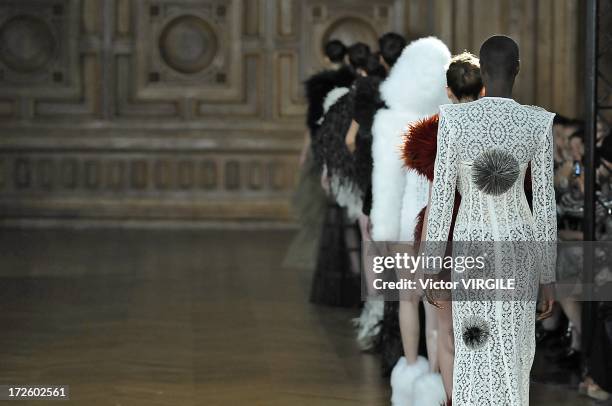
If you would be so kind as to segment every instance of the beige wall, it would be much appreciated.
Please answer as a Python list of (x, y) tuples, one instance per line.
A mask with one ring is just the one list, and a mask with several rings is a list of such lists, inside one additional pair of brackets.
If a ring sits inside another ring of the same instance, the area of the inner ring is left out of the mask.
[(418, 35), (437, 34), (455, 50), (469, 49), (476, 52), (482, 39), (495, 32), (509, 33), (519, 40), (523, 53), (523, 65), (517, 95), (525, 103), (535, 103), (574, 117), (580, 111), (580, 0), (196, 0), (58, 0), (50, 3), (31, 0), (4, 0), (0, 6), (0, 98), (0, 208), (4, 219), (112, 220), (155, 219), (205, 220), (290, 220), (289, 201), (297, 173), (297, 156), (303, 134), (304, 104), (301, 82), (321, 66), (321, 44), (330, 37), (374, 43), (380, 34), (392, 30)]
[(468, 50), (477, 54), (481, 43), (492, 34), (506, 34), (517, 40), (521, 49), (522, 68), (518, 79), (515, 96), (523, 103), (535, 104), (571, 117), (582, 115), (583, 98), (584, 30), (584, 1), (576, 0), (406, 0), (406, 21), (409, 28), (419, 35), (432, 34), (438, 36), (448, 44), (453, 52)]

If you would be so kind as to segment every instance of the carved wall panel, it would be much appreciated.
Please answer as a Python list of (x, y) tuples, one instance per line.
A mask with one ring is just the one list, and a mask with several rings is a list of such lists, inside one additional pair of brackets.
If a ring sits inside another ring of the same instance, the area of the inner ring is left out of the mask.
[(69, 113), (90, 114), (93, 94), (89, 80), (93, 80), (91, 69), (91, 61), (86, 57), (82, 58), (87, 45), (79, 43), (79, 2), (75, 0), (41, 1), (23, 1), (7, 0), (0, 3), (0, 86), (4, 108), (0, 116), (8, 118), (32, 119), (50, 112), (46, 100), (50, 96), (61, 105), (55, 112), (62, 113), (62, 107), (71, 106), (65, 111)]
[(4, 219), (158, 219), (248, 219), (289, 220), (289, 201), (297, 176), (297, 155), (302, 142), (305, 107), (301, 82), (311, 73), (322, 66), (322, 41), (336, 37), (351, 42), (359, 39), (374, 45), (378, 34), (391, 29), (401, 30), (402, 20), (391, 17), (402, 10), (403, 1), (261, 0), (7, 0), (0, 3), (0, 203)]
[(514, 96), (523, 103), (536, 104), (556, 112), (572, 117), (578, 117), (582, 114), (584, 81), (583, 77), (584, 45), (584, 9), (586, 2), (578, 0), (494, 0), (406, 0), (406, 22), (416, 35), (437, 35), (447, 43), (453, 52), (468, 50), (477, 54), (483, 41), (493, 34), (508, 34), (517, 41), (521, 49), (521, 71), (517, 79)]

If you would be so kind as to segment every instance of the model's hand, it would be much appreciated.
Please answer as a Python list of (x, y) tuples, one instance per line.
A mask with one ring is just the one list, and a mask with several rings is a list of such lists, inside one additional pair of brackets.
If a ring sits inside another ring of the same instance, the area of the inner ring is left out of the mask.
[[(450, 303), (452, 299), (452, 294), (449, 290), (445, 289), (437, 289), (427, 288), (423, 292), (428, 302), (433, 306), (438, 309), (442, 309), (446, 308), (440, 302), (446, 302)], [(444, 281), (445, 277), (443, 273), (434, 274), (425, 276), (426, 275), (421, 272), (416, 280), (426, 278), (430, 280), (434, 283)]]
[(424, 293), (426, 298), (427, 298), (428, 303), (438, 309), (443, 309), (443, 307), (438, 303), (438, 299), (436, 293), (436, 291), (432, 289), (425, 289)]
[(355, 138), (351, 138), (353, 139), (347, 139), (346, 144), (347, 148), (351, 154), (354, 153), (356, 149)]
[(540, 307), (538, 316), (536, 320), (543, 320), (549, 318), (552, 314), (555, 300), (554, 289), (554, 284), (548, 284), (546, 285), (540, 285)]
[(325, 194), (329, 196), (331, 191), (331, 184), (330, 179), (327, 175), (327, 171), (324, 171), (321, 175), (321, 181), (320, 179), (322, 189), (324, 190)]

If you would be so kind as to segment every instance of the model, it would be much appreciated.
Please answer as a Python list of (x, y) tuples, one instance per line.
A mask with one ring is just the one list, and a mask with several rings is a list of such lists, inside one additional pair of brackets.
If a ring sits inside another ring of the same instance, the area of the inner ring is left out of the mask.
[(327, 199), (320, 183), (321, 173), (321, 167), (315, 163), (311, 145), (312, 138), (316, 135), (323, 112), (323, 103), (328, 93), (336, 87), (348, 86), (355, 80), (355, 74), (344, 62), (346, 57), (347, 49), (343, 43), (337, 40), (332, 40), (325, 44), (324, 50), (325, 56), (325, 69), (312, 75), (305, 83), (305, 91), (308, 103), (307, 118), (303, 146), (300, 156), (300, 176), (292, 204), (300, 223), (300, 230), (291, 243), (282, 265), (289, 268), (314, 270), (316, 266), (323, 222), (326, 216)]
[[(379, 88), (381, 83), (393, 68), (407, 44), (405, 38), (399, 34), (390, 32), (383, 35), (379, 40), (379, 63), (383, 66), (385, 71), (384, 75), (372, 74), (362, 78), (358, 78), (355, 84), (355, 98), (353, 120), (345, 139), (348, 149), (353, 152), (354, 156), (356, 182), (363, 194), (361, 212), (359, 223), (362, 241), (371, 241), (370, 230), (370, 214), (372, 203), (372, 190), (371, 186), (372, 174), (372, 127), (375, 115), (385, 104), (381, 98)], [(381, 351), (383, 358), (383, 371), (386, 377), (401, 354), (401, 341), (397, 338), (396, 319), (395, 303), (366, 299), (360, 316), (354, 320), (357, 332), (357, 340), (361, 349), (365, 351), (376, 349)], [(387, 314), (384, 320), (383, 315)]]
[[(437, 112), (440, 105), (449, 101), (445, 92), (446, 70), (450, 60), (450, 53), (446, 45), (436, 38), (430, 37), (417, 40), (407, 46), (385, 82), (381, 86), (381, 96), (387, 107), (377, 113), (374, 121), (372, 154), (373, 160), (372, 193), (373, 198), (371, 211), (372, 239), (378, 242), (390, 242), (397, 241), (412, 242), (417, 215), (427, 203), (429, 186), (426, 178), (404, 168), (399, 151), (402, 141), (402, 135), (408, 125)], [(418, 309), (420, 298), (400, 301), (400, 325), (405, 356), (398, 361), (391, 376), (392, 392), (392, 403), (398, 405), (414, 404), (421, 405), (433, 398), (438, 404), (446, 398), (440, 375), (420, 378), (430, 370), (427, 360), (418, 356), (419, 330)], [(435, 351), (435, 310), (427, 304), (427, 345), (429, 357), (432, 364), (432, 372), (437, 369)], [(427, 388), (427, 399), (413, 399), (415, 382), (418, 377)], [(432, 397), (432, 392), (438, 393)]]
[[(425, 253), (429, 256), (443, 256), (451, 224), (456, 186), (462, 196), (452, 240), (459, 242), (489, 242), (489, 246), (500, 247), (492, 242), (528, 241), (534, 250), (515, 254), (495, 250), (488, 260), (486, 271), (492, 274), (505, 273), (519, 279), (522, 286), (543, 285), (544, 315), (548, 315), (553, 303), (548, 285), (554, 281), (555, 250), (550, 248), (556, 240), (556, 213), (553, 184), (553, 151), (552, 124), (554, 115), (540, 108), (520, 105), (511, 98), (515, 78), (519, 70), (518, 45), (509, 37), (495, 36), (485, 41), (480, 51), (481, 72), (485, 89), (485, 97), (475, 102), (441, 106), (438, 145), (430, 210), (427, 223)], [(455, 364), (453, 384), (453, 404), (461, 406), (484, 405), (529, 405), (529, 375), (535, 350), (535, 300), (481, 300), (472, 292), (466, 292), (466, 300), (453, 300), (453, 319), (455, 346)], [(530, 161), (532, 165), (533, 197), (533, 215), (526, 200), (522, 181)], [(453, 279), (459, 275), (453, 271)]]
[[(405, 136), (402, 153), (406, 167), (427, 178), (431, 185), (433, 181), (437, 144), (438, 114), (412, 124)], [(453, 57), (446, 73), (447, 90), (449, 99), (454, 103), (461, 103), (470, 102), (478, 99), (483, 88), (478, 59), (472, 54), (465, 52)], [(452, 319), (451, 304), (448, 302), (441, 305), (437, 312), (437, 323), (438, 338), (437, 353), (440, 371), (443, 379), (447, 397), (450, 398), (452, 394), (452, 383), (454, 356), (454, 346), (452, 334)], [(419, 215), (414, 236), (414, 242), (420, 242), (422, 237), (422, 231), (425, 219), (426, 210), (424, 208)], [(456, 196), (454, 215), (455, 216), (461, 196)]]
[[(311, 303), (348, 307), (358, 306), (361, 302), (360, 285), (360, 263), (361, 244), (356, 223), (357, 215), (355, 207), (361, 199), (359, 192), (343, 185), (351, 185), (346, 176), (352, 165), (352, 159), (342, 140), (351, 123), (353, 98), (351, 92), (353, 81), (346, 83), (338, 82), (327, 94), (323, 100), (321, 115), (315, 124), (316, 130), (312, 137), (312, 150), (315, 162), (321, 169), (321, 181), (328, 195), (328, 205), (311, 291)], [(354, 74), (353, 79), (367, 75), (367, 63), (371, 53), (369, 47), (361, 42), (348, 47), (349, 68)], [(351, 211), (347, 217), (347, 206)]]

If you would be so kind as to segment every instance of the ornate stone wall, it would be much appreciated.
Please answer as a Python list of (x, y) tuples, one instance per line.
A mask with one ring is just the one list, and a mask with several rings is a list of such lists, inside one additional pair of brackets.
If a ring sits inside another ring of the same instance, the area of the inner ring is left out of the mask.
[(300, 83), (322, 64), (321, 43), (334, 36), (350, 42), (359, 39), (374, 44), (378, 35), (389, 30), (402, 30), (402, 2), (390, 0), (365, 1), (231, 0), (4, 0), (0, 5), (0, 197), (4, 218), (102, 219), (285, 220), (289, 218), (289, 200), (297, 174), (297, 155), (303, 138), (304, 102)]

